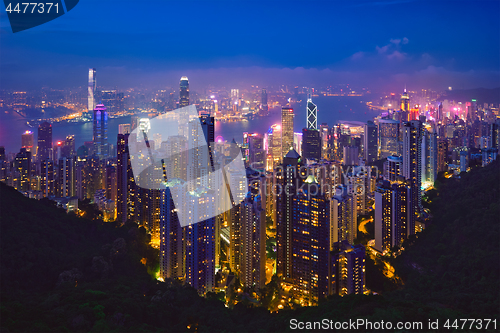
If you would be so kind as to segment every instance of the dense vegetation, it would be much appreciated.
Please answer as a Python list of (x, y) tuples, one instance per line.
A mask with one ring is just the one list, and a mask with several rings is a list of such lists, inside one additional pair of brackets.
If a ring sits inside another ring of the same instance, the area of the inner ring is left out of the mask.
[(343, 297), (332, 297), (316, 307), (285, 310), (272, 314), (250, 302), (241, 302), (230, 310), (216, 297), (200, 298), (194, 289), (174, 281), (158, 282), (153, 278), (158, 266), (158, 252), (147, 245), (149, 240), (145, 230), (132, 224), (119, 227), (112, 223), (103, 223), (93, 214), (93, 220), (69, 215), (44, 200), (38, 201), (26, 198), (12, 188), (0, 183), (1, 250), (0, 285), (0, 331), (20, 332), (111, 331), (117, 332), (138, 331), (283, 331), (288, 329), (290, 318), (306, 321), (329, 319), (339, 321), (354, 319), (424, 321), (433, 318), (447, 319), (462, 318), (496, 318), (499, 326), (500, 266), (499, 262), (500, 166), (498, 162), (462, 175), (460, 179), (442, 179), (437, 184), (437, 190), (428, 194), (428, 200), (434, 219), (418, 237), (404, 244), (406, 251), (394, 260), (397, 273), (404, 281), (404, 286), (396, 290), (389, 288), (377, 296), (354, 295)]

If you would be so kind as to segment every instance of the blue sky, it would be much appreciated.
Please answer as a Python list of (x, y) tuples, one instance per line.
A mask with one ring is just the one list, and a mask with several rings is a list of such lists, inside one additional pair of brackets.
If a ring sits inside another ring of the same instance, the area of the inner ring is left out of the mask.
[(346, 83), (376, 87), (413, 86), (417, 88), (426, 86), (438, 89), (453, 86), (457, 88), (500, 87), (500, 0), (479, 1), (413, 1), (407, 0), (367, 1), (151, 1), (81, 0), (75, 8), (61, 17), (38, 27), (13, 34), (4, 11), (0, 15), (0, 88), (29, 88), (43, 85), (57, 87), (85, 85), (86, 68), (95, 67), (98, 71), (98, 85), (122, 87), (134, 85), (177, 85), (180, 75), (187, 74), (193, 84), (249, 84), (268, 85), (277, 83), (311, 85)]

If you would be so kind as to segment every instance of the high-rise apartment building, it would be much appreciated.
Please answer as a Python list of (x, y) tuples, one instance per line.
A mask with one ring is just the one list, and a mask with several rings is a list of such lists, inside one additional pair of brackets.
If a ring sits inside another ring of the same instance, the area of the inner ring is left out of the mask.
[(287, 154), (289, 150), (293, 149), (293, 140), (294, 116), (294, 112), (292, 108), (287, 108), (282, 108), (281, 118), (282, 150), (282, 154), (283, 156)]

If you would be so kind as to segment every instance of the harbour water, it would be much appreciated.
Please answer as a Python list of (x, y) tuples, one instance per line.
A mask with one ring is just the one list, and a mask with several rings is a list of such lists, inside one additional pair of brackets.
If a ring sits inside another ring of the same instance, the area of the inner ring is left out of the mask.
[[(365, 122), (378, 115), (379, 111), (371, 110), (366, 106), (366, 102), (370, 100), (370, 95), (361, 97), (344, 97), (340, 96), (330, 97), (322, 96), (316, 97), (312, 100), (318, 107), (318, 126), (322, 123), (326, 123), (331, 126), (342, 120), (349, 121), (360, 121)], [(237, 142), (241, 143), (243, 132), (252, 132), (265, 133), (272, 124), (280, 123), (281, 111), (277, 108), (266, 117), (257, 117), (248, 121), (226, 122), (216, 122), (215, 128), (216, 136), (222, 136), (225, 140), (230, 141), (234, 138)], [(12, 110), (0, 110), (0, 146), (4, 146), (7, 152), (18, 152), (21, 146), (21, 134), (28, 130), (33, 131), (36, 145), (37, 128), (31, 128), (26, 123), (26, 119)], [(92, 141), (92, 122), (85, 123), (54, 123), (53, 128), (53, 141), (63, 140), (68, 135), (74, 134), (76, 147), (82, 146), (85, 141)], [(300, 132), (302, 128), (306, 126), (306, 102), (304, 101), (292, 105), (295, 114), (294, 127), (295, 132)], [(119, 124), (130, 123), (130, 117), (108, 119), (108, 141), (115, 145)]]

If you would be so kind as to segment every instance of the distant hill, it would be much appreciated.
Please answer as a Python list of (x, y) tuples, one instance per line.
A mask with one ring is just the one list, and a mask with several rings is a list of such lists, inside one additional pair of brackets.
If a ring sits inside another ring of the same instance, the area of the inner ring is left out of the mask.
[(475, 98), (479, 104), (489, 103), (498, 104), (500, 103), (500, 87), (492, 89), (482, 88), (463, 90), (457, 90), (447, 91), (441, 96), (440, 100), (442, 101), (446, 99), (449, 100), (462, 101), (460, 102), (470, 101)]

